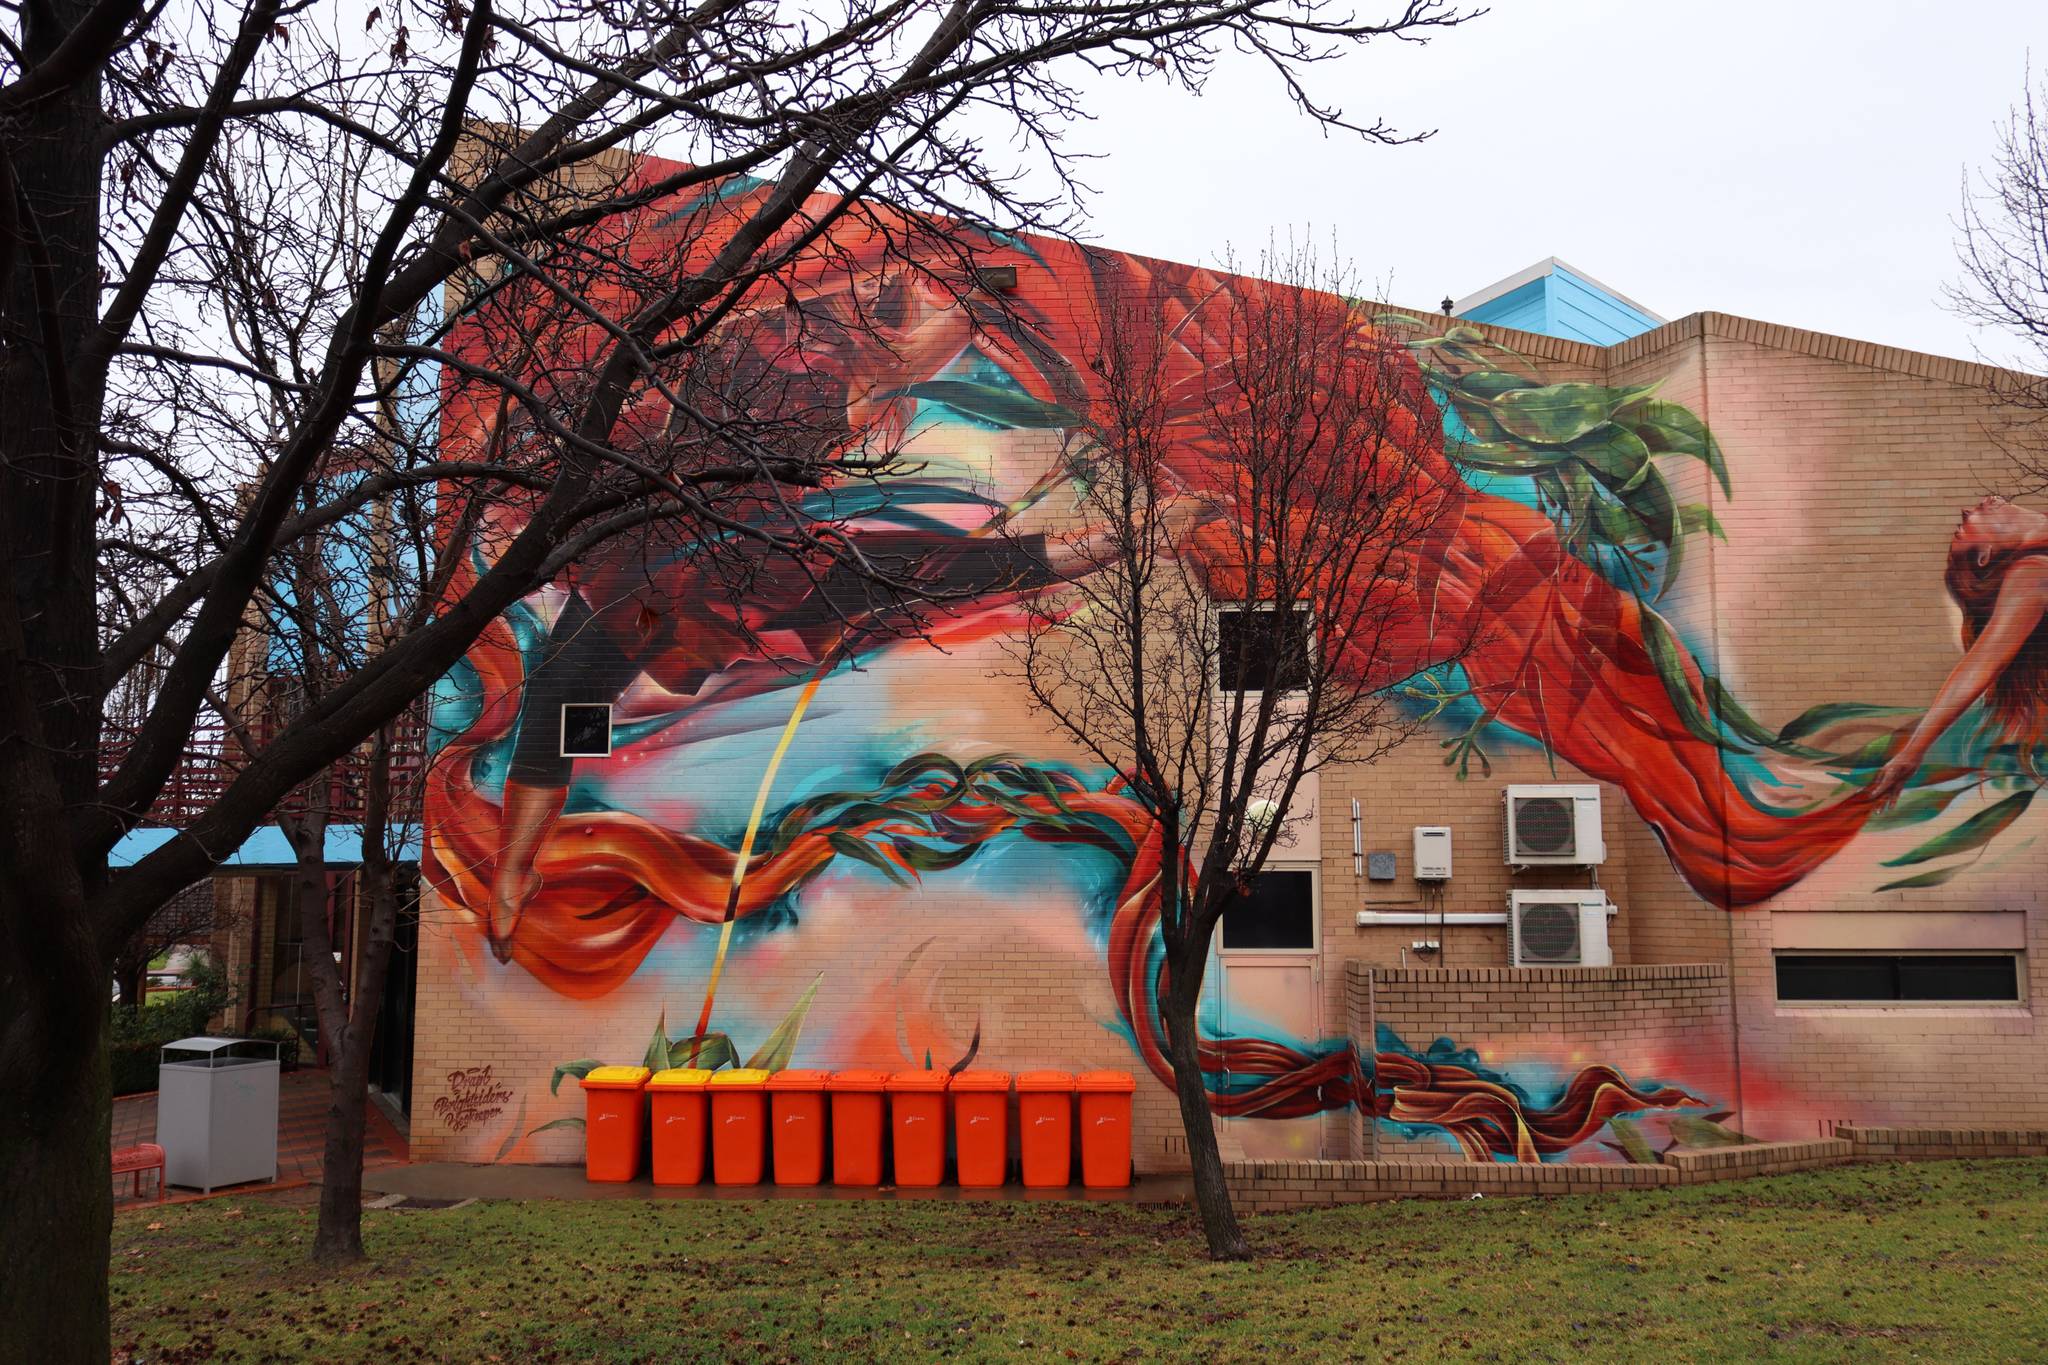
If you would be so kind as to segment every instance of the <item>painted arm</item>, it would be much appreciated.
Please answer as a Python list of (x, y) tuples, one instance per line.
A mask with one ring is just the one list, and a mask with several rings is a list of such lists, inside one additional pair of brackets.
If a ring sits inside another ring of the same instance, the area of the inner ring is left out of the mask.
[(2048, 558), (2021, 559), (2004, 578), (1989, 622), (1944, 681), (1933, 702), (1902, 749), (1884, 766), (1872, 787), (1873, 794), (1887, 801), (1908, 783), (1940, 736), (1988, 691), (2003, 670), (2009, 666), (2048, 611)]

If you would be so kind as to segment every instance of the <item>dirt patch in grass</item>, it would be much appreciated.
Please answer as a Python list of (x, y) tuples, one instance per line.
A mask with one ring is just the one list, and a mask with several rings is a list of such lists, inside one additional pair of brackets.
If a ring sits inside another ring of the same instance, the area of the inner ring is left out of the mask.
[(1850, 1168), (1735, 1186), (1563, 1199), (1379, 1204), (1252, 1220), (1256, 1262), (1218, 1266), (1201, 1259), (1196, 1225), (1184, 1210), (1083, 1203), (488, 1202), (426, 1214), (366, 1212), (367, 1263), (325, 1276), (308, 1264), (312, 1209), (202, 1203), (117, 1217), (112, 1261), (117, 1358), (132, 1360), (830, 1361), (961, 1359), (1265, 1361), (1274, 1358), (1515, 1361), (1647, 1360), (2038, 1360), (2047, 1324), (2036, 1297), (2048, 1270), (2048, 1161)]

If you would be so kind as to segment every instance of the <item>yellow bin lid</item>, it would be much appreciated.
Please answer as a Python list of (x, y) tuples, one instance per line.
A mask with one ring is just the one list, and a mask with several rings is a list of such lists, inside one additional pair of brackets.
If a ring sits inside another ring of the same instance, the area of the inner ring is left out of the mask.
[(762, 1089), (773, 1073), (767, 1070), (742, 1068), (716, 1071), (707, 1084), (712, 1088), (731, 1089)]
[(711, 1070), (699, 1068), (671, 1068), (656, 1072), (647, 1083), (647, 1089), (698, 1089), (704, 1087), (715, 1073)]
[(651, 1070), (644, 1066), (613, 1066), (596, 1067), (581, 1079), (581, 1084), (584, 1088), (609, 1089), (638, 1089), (645, 1085)]

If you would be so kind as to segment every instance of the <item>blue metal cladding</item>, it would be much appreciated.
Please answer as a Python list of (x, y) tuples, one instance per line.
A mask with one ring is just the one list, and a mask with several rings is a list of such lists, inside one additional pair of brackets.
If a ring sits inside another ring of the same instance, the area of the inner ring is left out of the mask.
[(1636, 306), (1562, 266), (1554, 266), (1540, 277), (1459, 314), (1466, 319), (1602, 346), (1613, 345), (1655, 328), (1661, 322)]

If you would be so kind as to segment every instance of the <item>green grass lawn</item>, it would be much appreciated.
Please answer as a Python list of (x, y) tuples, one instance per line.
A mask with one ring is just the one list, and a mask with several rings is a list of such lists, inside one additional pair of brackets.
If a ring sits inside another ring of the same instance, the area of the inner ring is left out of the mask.
[(114, 1339), (122, 1358), (280, 1360), (894, 1360), (919, 1358), (1250, 1361), (1267, 1359), (2042, 1361), (2048, 1348), (2048, 1160), (1863, 1167), (1680, 1191), (1561, 1199), (1391, 1203), (1250, 1220), (1259, 1260), (1222, 1266), (1203, 1261), (1189, 1212), (1118, 1204), (691, 1202), (486, 1203), (448, 1212), (366, 1212), (369, 1263), (324, 1279), (305, 1262), (314, 1210), (224, 1200), (122, 1213), (113, 1228)]

